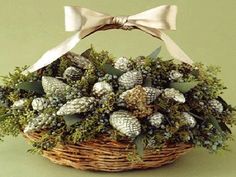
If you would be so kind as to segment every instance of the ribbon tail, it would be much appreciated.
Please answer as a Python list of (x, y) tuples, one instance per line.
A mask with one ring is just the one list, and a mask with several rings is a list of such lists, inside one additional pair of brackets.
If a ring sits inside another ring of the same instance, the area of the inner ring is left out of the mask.
[(190, 58), (170, 37), (164, 33), (165, 32), (160, 31), (160, 38), (162, 39), (166, 46), (168, 51), (173, 58), (174, 56), (174, 58), (179, 60), (185, 63), (187, 63), (191, 65), (193, 64), (193, 60), (191, 59)]
[(57, 46), (49, 50), (44, 54), (42, 56), (37, 62), (24, 71), (23, 72), (22, 74), (28, 75), (26, 74), (34, 72), (50, 64), (58, 59), (63, 55), (68, 52), (73, 48), (79, 43), (81, 39), (80, 34), (80, 32), (77, 32), (76, 34), (71, 37), (67, 39), (63, 42)]

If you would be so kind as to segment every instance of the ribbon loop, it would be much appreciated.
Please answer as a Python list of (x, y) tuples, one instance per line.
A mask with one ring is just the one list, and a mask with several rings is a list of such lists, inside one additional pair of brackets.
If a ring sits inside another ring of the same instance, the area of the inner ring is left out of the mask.
[(191, 65), (193, 62), (178, 46), (172, 39), (163, 32), (163, 30), (176, 30), (176, 21), (177, 7), (173, 5), (164, 5), (130, 16), (117, 16), (115, 17), (98, 12), (88, 9), (80, 7), (68, 6), (65, 7), (65, 23), (66, 31), (77, 31), (77, 33), (60, 44), (54, 48), (48, 51), (33, 65), (27, 69), (24, 73), (25, 74), (36, 71), (50, 64), (69, 51), (77, 45), (80, 41), (82, 39), (97, 31), (112, 29), (123, 29), (125, 30), (138, 29), (164, 41), (165, 44), (171, 56), (183, 62), (187, 63)]

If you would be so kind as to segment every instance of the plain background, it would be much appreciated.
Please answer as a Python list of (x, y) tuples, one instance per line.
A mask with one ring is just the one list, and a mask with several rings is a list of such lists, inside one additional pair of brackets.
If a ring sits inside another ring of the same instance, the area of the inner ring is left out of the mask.
[[(202, 62), (208, 65), (216, 65), (221, 66), (222, 70), (220, 76), (228, 87), (223, 96), (230, 104), (236, 104), (236, 96), (235, 91), (236, 85), (235, 78), (236, 72), (235, 68), (236, 62), (236, 25), (235, 21), (236, 13), (236, 0), (230, 0), (141, 0), (30, 0), (0, 0), (0, 75), (4, 75), (13, 70), (15, 66), (31, 65), (47, 50), (61, 42), (72, 34), (64, 32), (64, 18), (63, 5), (78, 5), (115, 15), (129, 15), (137, 13), (162, 4), (174, 4), (178, 5), (177, 31), (167, 32), (184, 50), (195, 62)], [(62, 177), (66, 176), (75, 177), (81, 176), (88, 177), (96, 176), (100, 177), (111, 176), (144, 176), (149, 177), (153, 176), (170, 177), (236, 177), (236, 171), (235, 165), (236, 161), (236, 143), (231, 141), (230, 145), (231, 152), (221, 152), (215, 156), (202, 149), (196, 149), (192, 151), (173, 164), (158, 169), (111, 174), (105, 173), (86, 172), (56, 165), (37, 155), (32, 155), (25, 152), (29, 147), (21, 137), (17, 138), (7, 137), (4, 143), (0, 143), (0, 177)], [(161, 42), (142, 32), (138, 31), (127, 32), (118, 30), (99, 32), (83, 40), (73, 51), (80, 52), (84, 50), (93, 44), (97, 50), (106, 49), (116, 56), (135, 56), (148, 54), (154, 49), (161, 45), (163, 46), (161, 56), (170, 58), (165, 48)]]

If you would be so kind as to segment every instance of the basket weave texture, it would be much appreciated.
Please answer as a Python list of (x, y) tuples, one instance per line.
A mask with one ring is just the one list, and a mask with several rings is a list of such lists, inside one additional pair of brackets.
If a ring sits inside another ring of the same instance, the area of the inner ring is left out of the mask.
[[(102, 137), (93, 140), (81, 143), (79, 145), (67, 144), (61, 144), (51, 150), (44, 150), (42, 155), (57, 164), (73, 167), (77, 169), (84, 170), (103, 171), (110, 172), (129, 171), (127, 170), (141, 169), (156, 168), (168, 164), (172, 163), (182, 155), (191, 149), (192, 149), (192, 145), (183, 143), (166, 145), (159, 151), (145, 149), (142, 161), (134, 162), (129, 161), (127, 158), (128, 155), (133, 152), (135, 147), (131, 145), (128, 141), (123, 141), (121, 142), (115, 141), (103, 136)], [(35, 133), (33, 134), (23, 134), (27, 139), (32, 141), (36, 141), (40, 138), (40, 134)]]

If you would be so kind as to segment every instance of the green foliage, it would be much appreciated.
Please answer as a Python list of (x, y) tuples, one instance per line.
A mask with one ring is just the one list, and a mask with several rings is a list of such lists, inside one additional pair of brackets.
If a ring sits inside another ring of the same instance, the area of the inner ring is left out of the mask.
[(16, 87), (16, 88), (29, 92), (34, 92), (42, 95), (43, 93), (44, 95), (44, 91), (42, 86), (42, 82), (40, 81), (36, 81), (32, 82), (25, 82), (19, 83)]
[(104, 128), (104, 124), (99, 122), (100, 116), (97, 114), (93, 114), (95, 115), (90, 116), (83, 120), (73, 125), (69, 131), (69, 135), (67, 137), (68, 141), (70, 141), (74, 143), (81, 143), (79, 142), (90, 140), (96, 137), (96, 135), (100, 133), (103, 129)]
[(196, 81), (191, 81), (193, 82), (174, 82), (170, 83), (170, 87), (180, 91), (180, 92), (185, 93), (189, 91), (195, 87), (200, 83)]
[(120, 76), (124, 73), (123, 72), (115, 68), (110, 64), (105, 64), (101, 66), (104, 72), (108, 74), (119, 76)]
[(154, 60), (156, 59), (161, 51), (161, 47), (159, 47), (153, 51), (149, 56), (148, 54), (148, 57)]
[[(114, 68), (114, 63), (113, 58), (107, 51), (97, 52), (92, 47), (81, 54), (92, 62), (86, 68), (80, 69), (84, 72), (82, 77), (78, 81), (63, 79), (63, 74), (67, 67), (74, 65), (66, 55), (62, 56), (61, 58), (50, 65), (34, 73), (25, 76), (21, 72), (27, 68), (16, 68), (14, 72), (3, 78), (4, 86), (0, 87), (0, 139), (8, 135), (17, 136), (32, 119), (42, 114), (55, 115), (59, 108), (69, 100), (82, 96), (94, 96), (92, 93), (92, 86), (100, 79), (106, 76), (111, 77), (108, 83), (112, 84), (114, 93), (108, 94), (101, 98), (96, 98), (97, 105), (89, 112), (72, 116), (78, 117), (75, 123), (66, 127), (64, 118), (58, 117), (56, 124), (61, 123), (61, 126), (55, 126), (49, 130), (43, 130), (41, 140), (33, 143), (33, 149), (29, 150), (31, 152), (40, 152), (54, 148), (59, 143), (74, 143), (78, 144), (95, 138), (101, 134), (106, 133), (111, 139), (119, 141), (128, 139), (118, 131), (112, 128), (109, 123), (109, 114), (120, 109), (124, 109), (134, 113), (127, 107), (122, 107), (117, 104), (119, 96), (122, 91), (119, 87), (118, 78), (123, 72)], [(218, 67), (207, 67), (202, 64), (196, 64), (192, 66), (183, 63), (177, 64), (172, 60), (165, 61), (158, 57), (161, 48), (157, 48), (149, 57), (141, 56), (135, 59), (130, 59), (132, 65), (132, 69), (141, 71), (144, 81), (142, 86), (158, 88), (161, 90), (171, 87), (181, 91), (186, 99), (186, 103), (179, 103), (170, 98), (166, 98), (164, 94), (159, 95), (155, 101), (147, 107), (164, 114), (164, 120), (159, 128), (152, 126), (146, 117), (140, 120), (142, 128), (142, 134), (136, 138), (130, 146), (136, 146), (135, 151), (130, 153), (127, 158), (133, 162), (140, 162), (145, 148), (156, 150), (160, 150), (167, 143), (177, 143), (184, 142), (206, 148), (213, 152), (218, 150), (227, 148), (226, 141), (231, 139), (231, 133), (230, 126), (236, 125), (235, 113), (235, 109), (219, 96), (225, 88), (221, 80), (217, 78), (217, 73), (220, 71)], [(46, 76), (57, 77), (74, 89), (69, 93), (65, 93), (65, 98), (51, 97), (43, 93), (41, 82), (42, 76)], [(33, 98), (44, 97), (49, 105), (42, 110), (33, 110), (31, 105)], [(182, 113), (187, 112), (195, 118), (197, 122), (197, 126), (191, 128), (184, 124)], [(223, 112), (216, 112), (208, 102), (213, 99), (218, 100), (223, 107)], [(23, 108), (19, 109), (13, 109), (12, 104), (25, 97), (27, 101)], [(170, 76), (172, 71), (181, 72), (181, 77), (173, 80)]]

